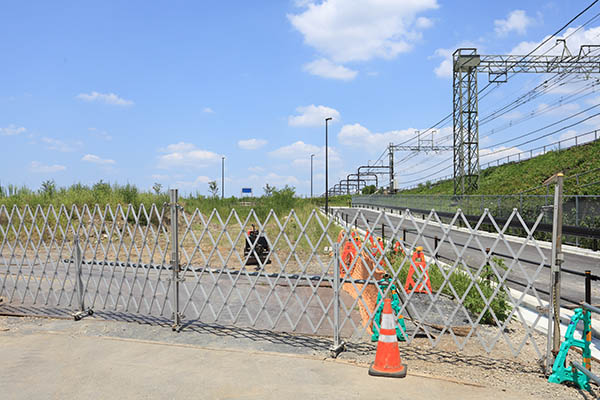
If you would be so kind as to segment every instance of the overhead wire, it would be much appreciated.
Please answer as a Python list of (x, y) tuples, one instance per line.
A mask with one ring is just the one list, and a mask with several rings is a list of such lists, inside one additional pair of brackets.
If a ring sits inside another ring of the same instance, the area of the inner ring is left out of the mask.
[[(540, 43), (532, 50), (529, 53), (506, 68), (505, 73), (506, 73), (539, 49), (561, 32), (597, 3), (599, 0), (595, 0), (591, 3), (555, 32)], [(447, 120), (454, 114), (450, 113), (424, 131), (398, 144), (399, 145), (403, 145), (411, 142), (418, 138), (422, 135), (438, 127)], [(484, 88), (478, 91), (478, 95), (480, 100), (484, 98), (496, 89), (499, 85), (494, 86), (490, 91), (482, 95), (494, 82), (488, 82)], [(600, 16), (600, 12), (574, 31), (570, 33), (567, 37), (571, 36), (578, 31), (584, 26), (590, 23)], [(570, 126), (573, 126), (585, 121), (597, 115), (597, 114)], [(385, 155), (386, 151), (384, 151), (377, 160), (376, 163)], [(545, 52), (547, 53), (556, 47), (557, 43)], [(437, 164), (440, 165), (452, 159), (452, 157)], [(511, 75), (507, 75), (507, 80), (516, 74), (515, 72)], [(447, 139), (450, 135), (439, 139), (443, 141)], [(428, 177), (440, 172), (441, 170), (424, 177)], [(408, 157), (404, 160), (414, 158), (414, 157), (406, 156)], [(551, 133), (542, 137), (550, 136), (552, 133)], [(411, 173), (414, 174), (421, 172), (420, 171)], [(525, 142), (529, 143), (535, 140)], [(436, 167), (430, 167), (429, 170)], [(411, 181), (403, 183), (410, 183)], [(404, 177), (406, 174), (402, 174)]]

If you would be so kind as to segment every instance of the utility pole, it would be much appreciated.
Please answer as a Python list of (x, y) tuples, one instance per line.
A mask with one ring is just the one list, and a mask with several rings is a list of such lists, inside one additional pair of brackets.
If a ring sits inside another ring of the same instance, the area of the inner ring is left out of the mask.
[(394, 193), (395, 188), (394, 181), (394, 154), (393, 143), (390, 143), (388, 147), (389, 155), (389, 170), (390, 178), (389, 191), (390, 193)]
[(333, 117), (331, 117), (325, 118), (325, 173), (325, 213), (328, 214), (328, 197), (329, 199), (328, 190), (328, 122), (333, 119), (331, 118)]
[(311, 154), (311, 187), (310, 185), (311, 193), (311, 200), (313, 197), (313, 162), (314, 154)]
[(224, 199), (224, 161), (225, 157), (223, 155), (222, 157), (222, 199)]

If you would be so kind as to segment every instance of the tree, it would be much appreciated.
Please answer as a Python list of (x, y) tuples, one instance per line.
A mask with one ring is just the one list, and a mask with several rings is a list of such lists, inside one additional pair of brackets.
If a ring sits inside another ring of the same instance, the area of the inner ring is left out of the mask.
[(266, 196), (271, 196), (276, 190), (277, 189), (273, 186), (271, 186), (267, 183), (266, 183), (264, 188), (263, 189), (265, 193)]
[(155, 182), (152, 188), (157, 195), (161, 193), (162, 188), (162, 184)]
[(209, 190), (213, 198), (219, 197), (218, 196), (219, 189), (216, 181), (209, 181), (208, 184)]
[(55, 193), (56, 189), (56, 186), (54, 180), (47, 180), (43, 182), (42, 181), (40, 192), (41, 190), (41, 193), (46, 195), (51, 196)]
[(377, 189), (375, 185), (369, 185), (362, 188), (362, 194), (368, 195), (371, 194), (375, 193), (375, 192)]

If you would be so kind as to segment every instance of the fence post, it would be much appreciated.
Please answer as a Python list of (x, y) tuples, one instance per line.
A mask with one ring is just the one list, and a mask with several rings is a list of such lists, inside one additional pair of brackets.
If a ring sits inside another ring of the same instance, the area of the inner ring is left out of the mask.
[(172, 280), (172, 287), (173, 299), (172, 303), (173, 311), (173, 321), (172, 330), (179, 332), (181, 329), (181, 322), (182, 316), (179, 307), (179, 285), (180, 281), (179, 274), (179, 253), (178, 230), (178, 189), (170, 189), (169, 194), (170, 192), (171, 230), (171, 258)]
[[(575, 217), (576, 221), (576, 225), (578, 228), (579, 224), (579, 196), (577, 195), (575, 195), (575, 199), (576, 213)], [(576, 246), (579, 246), (579, 236), (576, 236)], [(578, 177), (577, 178), (578, 180)]]
[(586, 303), (591, 305), (592, 304), (591, 297), (591, 271), (589, 270), (585, 270), (585, 301)]
[(345, 343), (340, 341), (340, 327), (339, 308), (340, 286), (340, 266), (339, 262), (340, 258), (339, 253), (339, 243), (333, 243), (334, 262), (333, 281), (332, 287), (333, 289), (333, 330), (333, 344), (330, 349), (332, 357), (335, 358), (345, 349)]
[(520, 202), (519, 211), (521, 215), (522, 217), (523, 215), (523, 195), (524, 194), (520, 193)]
[(437, 257), (437, 250), (439, 242), (439, 239), (436, 235), (434, 238), (434, 256)]
[(382, 242), (385, 243), (385, 226), (383, 222), (381, 226), (382, 236)]
[(81, 248), (79, 242), (79, 238), (75, 236), (74, 241), (74, 251), (75, 249), (74, 259), (76, 274), (76, 287), (78, 299), (78, 310), (72, 314), (75, 321), (80, 320), (87, 315), (93, 315), (93, 311), (90, 307), (86, 310), (85, 306), (84, 297), (85, 297), (82, 277), (82, 264), (83, 260)]
[[(561, 266), (563, 258), (562, 249), (563, 190), (563, 181), (564, 177), (562, 173), (558, 173), (545, 183), (555, 183), (555, 188), (553, 212), (552, 250), (552, 256), (551, 269), (552, 273), (551, 304), (548, 308), (552, 310), (553, 327), (552, 339), (552, 353), (555, 358), (560, 350), (560, 294), (561, 272)], [(548, 356), (547, 362), (550, 360)], [(548, 333), (550, 336), (550, 329)]]

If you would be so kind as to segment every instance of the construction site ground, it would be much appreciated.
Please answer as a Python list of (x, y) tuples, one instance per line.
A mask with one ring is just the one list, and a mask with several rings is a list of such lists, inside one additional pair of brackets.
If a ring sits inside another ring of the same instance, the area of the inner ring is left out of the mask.
[[(178, 333), (171, 331), (166, 320), (162, 322), (123, 318), (111, 320), (89, 317), (77, 322), (66, 319), (1, 316), (0, 321), (0, 385), (3, 399), (48, 398), (54, 399), (177, 398), (259, 399), (268, 398), (312, 398), (477, 399), (487, 398), (518, 399), (588, 399), (597, 397), (600, 389), (593, 384), (591, 393), (570, 386), (547, 383), (530, 344), (525, 346), (516, 359), (506, 346), (497, 345), (489, 355), (472, 338), (462, 351), (457, 351), (453, 339), (445, 334), (433, 350), (427, 338), (417, 338), (409, 344), (400, 343), (402, 360), (408, 367), (408, 375), (405, 379), (377, 378), (368, 375), (367, 370), (375, 355), (375, 345), (367, 342), (349, 344), (348, 350), (335, 359), (329, 356), (330, 338), (303, 336), (242, 328), (200, 324), (189, 325)], [(524, 334), (515, 327), (514, 337)], [(600, 365), (594, 361), (592, 369), (597, 371)], [(538, 337), (535, 342), (542, 344), (544, 338)]]

